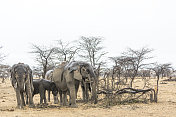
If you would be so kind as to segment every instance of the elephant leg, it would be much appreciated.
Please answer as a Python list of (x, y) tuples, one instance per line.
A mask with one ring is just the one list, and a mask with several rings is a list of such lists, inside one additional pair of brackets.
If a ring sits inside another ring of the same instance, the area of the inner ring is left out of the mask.
[(28, 104), (28, 94), (26, 86), (25, 88), (25, 92), (26, 100), (26, 104)]
[(70, 97), (71, 105), (69, 106), (73, 107), (77, 107), (76, 102), (76, 97), (75, 90), (75, 86), (74, 82), (71, 82), (67, 83), (67, 85), (70, 93)]
[(87, 84), (88, 86), (87, 82), (86, 84), (85, 87), (86, 85), (85, 90), (85, 101), (88, 102), (89, 95), (88, 92), (88, 88)]
[(27, 94), (29, 98), (29, 107), (34, 107), (35, 106), (33, 100), (33, 98), (31, 88), (29, 80), (26, 85), (28, 86), (26, 86), (27, 90)]
[(22, 103), (21, 105), (21, 98), (20, 100), (21, 97), (20, 92), (17, 88), (16, 90), (15, 88), (16, 92), (17, 104), (17, 108), (21, 108)]
[(50, 102), (50, 90), (48, 90), (48, 102)]
[(62, 96), (62, 91), (59, 91), (60, 99), (60, 104), (62, 107), (63, 103)]
[(42, 90), (40, 90), (40, 104), (44, 103), (43, 102), (44, 96), (44, 91)]
[(44, 98), (43, 96), (44, 102), (45, 105), (46, 103), (46, 90), (44, 90), (44, 95), (43, 93)]
[(80, 81), (76, 81), (75, 84), (75, 91), (76, 97), (77, 99), (78, 88), (79, 90), (79, 85)]
[(22, 106), (25, 106), (24, 95), (24, 93), (22, 92), (20, 92), (22, 104)]
[(71, 104), (71, 100), (70, 93), (71, 92), (67, 91), (67, 95), (69, 95), (69, 99), (68, 103), (69, 101), (68, 105), (70, 106)]
[(63, 106), (66, 106), (67, 104), (67, 91), (64, 91), (63, 94)]
[(85, 102), (85, 87), (83, 86), (81, 86), (82, 90), (83, 102)]
[(54, 99), (54, 104), (58, 104), (59, 100), (58, 99), (58, 95), (56, 96), (53, 95)]
[(26, 91), (26, 104), (28, 104), (28, 96)]
[(83, 80), (81, 86), (82, 90), (83, 100), (83, 102), (86, 102), (86, 84)]

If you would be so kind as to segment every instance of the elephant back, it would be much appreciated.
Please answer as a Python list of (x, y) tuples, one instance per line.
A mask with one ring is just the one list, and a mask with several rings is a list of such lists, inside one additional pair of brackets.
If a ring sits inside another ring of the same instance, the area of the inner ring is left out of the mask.
[(63, 74), (65, 67), (66, 63), (64, 62), (61, 64), (53, 70), (53, 81), (56, 82), (61, 82), (62, 76), (63, 78)]

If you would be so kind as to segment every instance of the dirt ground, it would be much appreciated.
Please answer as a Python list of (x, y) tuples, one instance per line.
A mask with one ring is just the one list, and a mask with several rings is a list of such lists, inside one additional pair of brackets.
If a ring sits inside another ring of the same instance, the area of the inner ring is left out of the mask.
[[(52, 117), (58, 116), (65, 117), (175, 117), (176, 115), (176, 82), (172, 81), (173, 82), (164, 82), (162, 81), (163, 79), (160, 80), (159, 88), (158, 103), (140, 103), (121, 105), (111, 106), (113, 107), (107, 108), (101, 107), (93, 104), (87, 103), (89, 104), (85, 104), (79, 101), (77, 104), (78, 104), (78, 108), (61, 107), (57, 104), (53, 104), (53, 98), (46, 108), (39, 108), (41, 107), (31, 108), (25, 107), (24, 109), (20, 110), (21, 109), (16, 109), (16, 98), (14, 90), (12, 86), (11, 85), (9, 80), (6, 80), (5, 83), (0, 83), (0, 117)], [(35, 95), (37, 96), (34, 96), (34, 101), (35, 105), (38, 105), (39, 101), (39, 95)], [(157, 82), (153, 80), (153, 84)], [(80, 98), (80, 95), (77, 97)]]

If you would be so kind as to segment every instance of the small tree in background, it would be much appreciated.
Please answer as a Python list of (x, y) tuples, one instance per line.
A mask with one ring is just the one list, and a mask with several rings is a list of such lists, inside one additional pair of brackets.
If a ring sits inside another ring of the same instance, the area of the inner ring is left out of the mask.
[(36, 60), (39, 64), (39, 66), (42, 66), (43, 72), (42, 77), (45, 78), (45, 75), (48, 70), (53, 68), (54, 62), (53, 64), (54, 54), (54, 48), (50, 48), (44, 47), (46, 46), (41, 47), (37, 45), (32, 45), (33, 47), (33, 51), (30, 52), (36, 55)]
[(56, 41), (58, 42), (57, 47), (56, 46), (54, 51), (56, 55), (57, 60), (62, 61), (66, 61), (70, 62), (73, 58), (74, 60), (74, 57), (76, 53), (79, 48), (75, 47), (77, 46), (70, 45), (74, 43), (73, 42), (71, 43), (67, 42), (69, 43), (65, 42), (64, 42), (61, 40)]
[[(0, 64), (0, 76), (2, 79), (2, 83), (4, 83), (5, 79), (5, 78), (9, 77), (9, 72), (10, 66), (6, 65)], [(0, 53), (0, 62), (1, 64), (3, 60), (4, 60), (6, 56), (2, 53)], [(4, 47), (0, 46), (0, 50)]]
[[(4, 54), (0, 53), (0, 63), (4, 60), (6, 56)], [(0, 50), (4, 47), (0, 46)]]
[(100, 59), (106, 54), (108, 53), (102, 50), (105, 48), (102, 46), (101, 46), (103, 39), (99, 37), (86, 37), (82, 36), (79, 41), (79, 45), (81, 52), (81, 54), (79, 54), (81, 58), (85, 59), (86, 61), (90, 62), (90, 63), (93, 67), (97, 68), (99, 68), (95, 66), (100, 65), (102, 64), (100, 63), (105, 63)]
[(12, 68), (8, 65), (0, 64), (0, 76), (2, 79), (2, 83), (4, 83), (6, 78), (9, 78), (10, 73), (8, 72), (10, 72), (10, 68)]
[(158, 94), (158, 89), (159, 91), (158, 87), (159, 89), (159, 83), (160, 77), (162, 77), (164, 73), (168, 71), (170, 69), (172, 69), (171, 64), (165, 63), (167, 64), (161, 64), (155, 63), (153, 68), (152, 69), (155, 73), (157, 78), (157, 82), (156, 93), (155, 91), (156, 95), (154, 100), (155, 100), (156, 103), (158, 99), (157, 100)]
[(138, 70), (145, 67), (146, 66), (150, 64), (148, 63), (144, 63), (144, 61), (153, 58), (146, 55), (150, 53), (154, 50), (147, 48), (142, 48), (138, 50), (134, 50), (130, 48), (125, 52), (124, 51), (123, 56), (127, 61), (128, 70), (130, 74), (129, 75), (130, 77), (129, 78), (131, 79), (130, 83), (130, 87), (132, 87), (133, 82), (138, 73)]

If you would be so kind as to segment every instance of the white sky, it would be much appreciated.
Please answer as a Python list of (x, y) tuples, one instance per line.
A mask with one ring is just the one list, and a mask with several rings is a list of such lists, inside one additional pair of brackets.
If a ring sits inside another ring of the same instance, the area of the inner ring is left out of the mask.
[(23, 62), (31, 65), (35, 65), (33, 57), (29, 52), (31, 51), (31, 43), (41, 45), (49, 45), (53, 44), (53, 40), (57, 40), (61, 39), (65, 41), (77, 40), (80, 36), (101, 36), (105, 38), (104, 45), (109, 53), (108, 56), (119, 56), (121, 52), (125, 51), (127, 47), (130, 47), (136, 49), (146, 46), (154, 49), (153, 56), (155, 56), (155, 61), (162, 63), (167, 63), (169, 62), (176, 66), (176, 4), (176, 0), (0, 0), (0, 43), (3, 47), (0, 52), (8, 55), (4, 63), (12, 65), (19, 62)]

